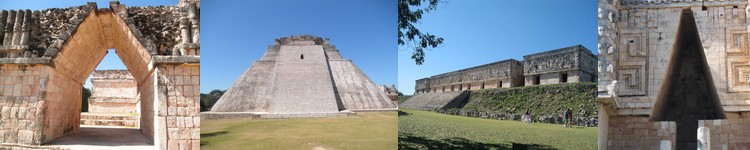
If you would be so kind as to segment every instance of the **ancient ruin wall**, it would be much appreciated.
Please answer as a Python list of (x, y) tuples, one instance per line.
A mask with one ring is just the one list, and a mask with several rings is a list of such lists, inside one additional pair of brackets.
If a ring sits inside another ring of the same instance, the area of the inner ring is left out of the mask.
[(521, 86), (520, 82), (517, 82), (522, 78), (521, 69), (521, 64), (518, 60), (510, 59), (487, 64), (464, 69), (433, 76), (429, 78), (420, 79), (416, 81), (416, 93), (438, 92), (442, 92), (444, 87), (446, 91), (453, 91), (475, 89), (483, 89), (482, 86), (484, 83), (484, 88), (511, 87)]
[(114, 112), (137, 113), (140, 108), (136, 108), (138, 104), (137, 97), (137, 84), (134, 79), (127, 70), (97, 70), (92, 73), (92, 77), (91, 81), (92, 85), (92, 95), (89, 99), (89, 112)]
[[(748, 53), (747, 10), (748, 2), (743, 0), (711, 1), (676, 1), (662, 2), (639, 0), (625, 0), (621, 1), (599, 0), (599, 53), (599, 94), (600, 110), (604, 110), (605, 115), (599, 118), (609, 118), (609, 126), (600, 129), (612, 131), (614, 124), (623, 124), (611, 118), (634, 118), (642, 116), (650, 116), (657, 95), (661, 92), (660, 88), (665, 76), (674, 45), (679, 20), (682, 9), (688, 8), (692, 10), (695, 18), (711, 76), (727, 118), (727, 123), (744, 123), (742, 117), (732, 117), (735, 113), (740, 114), (750, 111), (750, 98), (750, 85), (747, 81), (748, 71), (747, 63), (750, 59), (750, 53)], [(732, 134), (723, 135), (743, 140), (726, 140), (718, 142), (712, 142), (711, 146), (722, 146), (736, 149), (747, 148), (747, 135), (741, 127), (737, 128), (729, 128), (733, 131), (719, 131)], [(619, 148), (629, 148), (622, 145), (611, 145), (625, 140), (617, 139), (625, 133), (605, 132), (600, 132), (600, 141), (600, 147)], [(634, 142), (651, 142), (650, 139), (642, 139)], [(621, 128), (633, 129), (629, 126)]]
[(525, 79), (525, 85), (537, 85), (535, 79), (539, 78), (538, 84), (540, 85), (561, 83), (562, 74), (567, 74), (566, 82), (592, 82), (596, 76), (595, 67), (596, 57), (586, 48), (580, 45), (568, 47), (524, 56), (523, 67), (523, 71)]

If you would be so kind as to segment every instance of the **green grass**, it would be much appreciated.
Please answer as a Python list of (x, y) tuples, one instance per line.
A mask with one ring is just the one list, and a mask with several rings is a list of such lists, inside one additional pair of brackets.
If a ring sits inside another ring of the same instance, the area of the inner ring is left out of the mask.
[(324, 118), (284, 119), (262, 119), (250, 120), (244, 119), (222, 120), (202, 120), (201, 127), (201, 149), (210, 150), (253, 149), (314, 149), (318, 148), (331, 149), (397, 149), (397, 140), (398, 122), (397, 112), (360, 112), (356, 116)]
[(565, 128), (561, 125), (553, 124), (528, 124), (518, 121), (511, 121), (484, 119), (459, 116), (447, 115), (434, 112), (408, 109), (400, 109), (398, 127), (399, 133), (399, 149), (406, 149), (510, 149), (513, 143), (529, 144), (538, 149), (597, 149), (597, 127), (583, 127)]

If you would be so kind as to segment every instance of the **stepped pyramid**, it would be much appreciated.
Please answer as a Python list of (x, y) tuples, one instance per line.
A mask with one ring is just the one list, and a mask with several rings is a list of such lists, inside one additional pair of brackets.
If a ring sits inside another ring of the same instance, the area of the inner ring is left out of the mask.
[(347, 110), (352, 111), (385, 110), (395, 110), (396, 107), (382, 90), (375, 84), (357, 67), (350, 60), (342, 58), (338, 50), (333, 45), (329, 45), (329, 40), (315, 36), (305, 35), (300, 35), (276, 39), (275, 44), (270, 46), (262, 58), (254, 63), (217, 102), (212, 108), (211, 112), (246, 112), (262, 114), (299, 114), (336, 113)]

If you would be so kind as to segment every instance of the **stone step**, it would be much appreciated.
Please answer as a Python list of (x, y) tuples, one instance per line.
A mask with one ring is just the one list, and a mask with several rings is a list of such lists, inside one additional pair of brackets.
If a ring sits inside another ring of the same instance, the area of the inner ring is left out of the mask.
[(138, 127), (139, 123), (137, 120), (93, 120), (81, 120), (81, 125), (103, 126), (115, 126), (134, 127)]
[(81, 115), (81, 120), (80, 124), (83, 125), (106, 126), (117, 126), (134, 127), (138, 127), (139, 125), (139, 116), (120, 115), (116, 114), (87, 114), (85, 113)]

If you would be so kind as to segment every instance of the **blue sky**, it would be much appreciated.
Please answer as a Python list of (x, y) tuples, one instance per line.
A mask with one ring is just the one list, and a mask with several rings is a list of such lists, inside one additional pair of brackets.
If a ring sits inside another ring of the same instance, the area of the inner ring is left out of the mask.
[(437, 10), (424, 15), (418, 27), (424, 32), (428, 32), (445, 38), (444, 45), (426, 52), (425, 64), (417, 66), (411, 58), (412, 50), (404, 47), (399, 47), (398, 54), (398, 83), (399, 91), (410, 96), (414, 91), (415, 80), (447, 72), (507, 59), (522, 60), (524, 55), (580, 44), (597, 54), (596, 46), (597, 42), (597, 1), (589, 0), (549, 1), (539, 1), (517, 0), (512, 1), (478, 0), (470, 1), (448, 0), (448, 2), (440, 5)]
[[(109, 4), (110, 0), (59, 0), (39, 1), (17, 0), (4, 0), (0, 2), (0, 9), (3, 10), (15, 9), (13, 10), (21, 9), (40, 10), (50, 8), (68, 8), (66, 7), (85, 5), (89, 2), (96, 2), (98, 8), (109, 8)], [(124, 69), (128, 69), (125, 66), (116, 54), (113, 49), (110, 49), (108, 53), (105, 57), (96, 68), (98, 70)], [(120, 0), (120, 4), (124, 4), (127, 6), (160, 6), (158, 5), (172, 6), (177, 4), (179, 0), (169, 0), (147, 1), (139, 0), (141, 1), (137, 1)], [(84, 86), (90, 89), (91, 84), (88, 78)]]
[(344, 58), (350, 59), (377, 84), (395, 84), (397, 80), (397, 14), (397, 0), (386, 1), (382, 0), (356, 1), (326, 0), (274, 0), (263, 1), (229, 0), (225, 1), (201, 1), (201, 46), (201, 92), (206, 93), (214, 89), (226, 90), (250, 67), (253, 62), (261, 58), (269, 45), (273, 45), (275, 38), (304, 34), (315, 35), (330, 39), (331, 44), (336, 46)]

